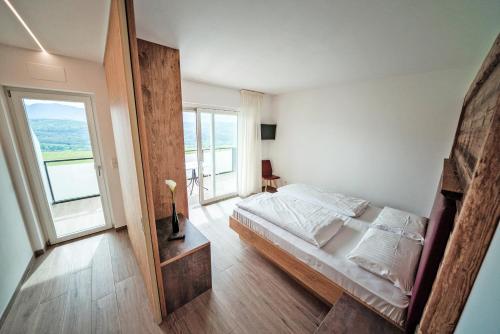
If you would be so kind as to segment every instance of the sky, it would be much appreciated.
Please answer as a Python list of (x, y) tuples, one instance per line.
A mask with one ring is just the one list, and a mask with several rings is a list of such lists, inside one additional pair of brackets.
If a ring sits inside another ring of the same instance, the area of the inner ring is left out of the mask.
[(84, 103), (80, 102), (62, 101), (47, 100), (29, 99), (23, 99), (24, 105), (29, 106), (35, 104), (52, 104), (54, 103), (79, 108), (84, 108)]

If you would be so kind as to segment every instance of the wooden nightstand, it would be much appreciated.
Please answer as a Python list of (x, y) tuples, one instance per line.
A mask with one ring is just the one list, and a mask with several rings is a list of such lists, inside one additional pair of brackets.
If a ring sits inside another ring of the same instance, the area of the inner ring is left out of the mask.
[(185, 239), (168, 241), (168, 237), (171, 231), (171, 227), (170, 218), (159, 219), (156, 223), (160, 258), (160, 262), (165, 302), (167, 313), (171, 312), (192, 300), (199, 295), (211, 288), (211, 264), (210, 241), (187, 219), (183, 216), (179, 214), (179, 222), (180, 228), (185, 230)]

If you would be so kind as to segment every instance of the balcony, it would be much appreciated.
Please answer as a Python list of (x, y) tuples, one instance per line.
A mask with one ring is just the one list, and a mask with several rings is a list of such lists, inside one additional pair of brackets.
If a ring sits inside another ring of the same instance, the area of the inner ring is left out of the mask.
[(57, 236), (60, 237), (76, 233), (105, 225), (104, 216), (93, 158), (79, 158), (75, 159), (69, 159), (47, 160), (43, 161), (42, 179), (47, 197), (51, 210), (53, 220)]
[[(210, 149), (203, 149), (203, 176), (204, 196), (205, 200), (216, 198), (237, 192), (237, 151), (235, 147), (219, 148), (215, 149), (215, 193), (212, 177), (212, 155)], [(198, 175), (198, 169), (197, 154), (196, 150), (186, 150), (185, 155), (189, 205), (192, 207), (200, 204), (199, 200), (200, 182)]]

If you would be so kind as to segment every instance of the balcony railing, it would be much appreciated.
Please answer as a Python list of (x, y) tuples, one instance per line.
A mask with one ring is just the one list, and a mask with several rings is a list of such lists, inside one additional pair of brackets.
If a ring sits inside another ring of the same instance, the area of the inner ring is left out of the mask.
[(67, 159), (47, 160), (43, 162), (45, 173), (43, 180), (44, 186), (51, 197), (52, 204), (56, 204), (100, 196), (97, 178), (94, 167), (93, 158), (77, 158), (73, 159)]
[[(237, 166), (237, 151), (235, 147), (231, 147), (227, 148), (215, 148), (215, 174), (217, 175), (234, 172)], [(185, 150), (185, 155), (186, 169), (197, 169), (197, 150)], [(211, 164), (212, 158), (210, 149), (203, 149), (204, 173), (205, 176), (209, 176), (211, 169)], [(192, 173), (187, 173), (187, 178), (190, 179)]]

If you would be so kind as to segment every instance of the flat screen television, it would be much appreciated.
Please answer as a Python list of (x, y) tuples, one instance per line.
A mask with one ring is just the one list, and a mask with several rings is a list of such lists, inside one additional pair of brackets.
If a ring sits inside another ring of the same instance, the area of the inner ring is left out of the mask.
[(261, 140), (273, 140), (275, 139), (276, 131), (276, 124), (261, 124)]

